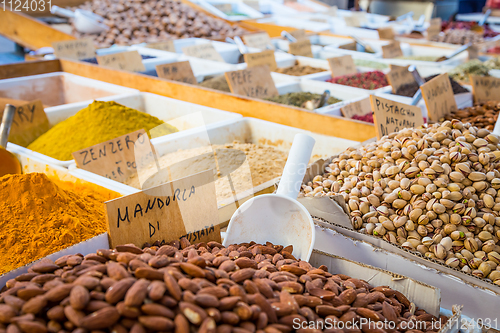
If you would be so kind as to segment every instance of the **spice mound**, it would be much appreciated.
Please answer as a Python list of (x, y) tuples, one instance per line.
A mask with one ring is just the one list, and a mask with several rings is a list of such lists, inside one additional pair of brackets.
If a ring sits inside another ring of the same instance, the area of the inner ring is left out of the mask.
[(434, 62), (439, 58), (435, 56), (431, 56), (413, 55), (408, 55), (406, 56), (401, 56), (394, 58), (397, 59), (406, 60), (425, 61), (430, 62)]
[(379, 62), (361, 59), (354, 59), (354, 62), (356, 66), (363, 67), (371, 68), (381, 70), (388, 68), (390, 67), (386, 64), (384, 64)]
[(489, 68), (478, 59), (474, 59), (458, 66), (452, 70), (448, 72), (449, 76), (457, 81), (468, 82), (470, 81), (469, 75), (484, 76), (489, 76)]
[(494, 57), (490, 59), (489, 59), (484, 62), (484, 65), (488, 67), (490, 69), (500, 69), (500, 57)]
[(72, 159), (72, 153), (79, 150), (104, 142), (141, 129), (148, 131), (160, 125), (163, 125), (156, 135), (164, 135), (177, 132), (176, 128), (151, 115), (132, 109), (114, 102), (93, 101), (94, 102), (71, 117), (57, 124), (30, 144), (27, 148), (59, 160), (67, 161)]
[[(413, 97), (418, 90), (419, 88), (418, 84), (415, 82), (411, 82), (413, 83), (406, 84), (398, 88), (395, 94), (398, 95), (409, 97)], [(466, 88), (462, 86), (457, 82), (451, 78), (450, 77), (450, 81), (453, 91), (454, 94), (466, 93), (470, 91)], [(423, 79), (427, 82), (438, 76), (439, 75), (432, 75)]]
[(301, 76), (306, 75), (323, 72), (324, 72), (328, 70), (322, 68), (318, 68), (306, 65), (300, 65), (296, 64), (296, 65), (289, 67), (281, 68), (277, 68), (274, 72), (295, 76)]
[[(288, 93), (283, 95), (267, 98), (267, 100), (274, 102), (293, 106), (300, 107), (312, 110), (316, 108), (318, 103), (321, 98), (321, 94), (318, 94), (306, 92), (294, 92)], [(341, 101), (341, 100), (334, 97), (330, 97), (326, 103), (328, 105), (337, 103)]]
[(359, 73), (351, 75), (348, 75), (337, 77), (327, 80), (327, 82), (335, 83), (349, 86), (359, 88), (370, 90), (378, 89), (389, 85), (389, 84), (384, 73), (380, 71), (370, 71), (372, 72)]
[[(207, 146), (173, 152), (160, 157), (158, 161), (161, 170), (170, 167), (171, 173), (175, 173), (175, 179), (181, 178), (207, 170), (212, 169), (219, 178), (215, 181), (217, 201), (233, 197), (231, 183), (237, 193), (244, 192), (275, 178), (281, 176), (287, 157), (286, 153), (272, 147), (246, 143), (234, 142), (230, 144)], [(140, 170), (126, 181), (126, 184), (140, 189), (141, 185), (147, 188), (159, 185), (169, 181), (168, 176), (161, 172), (157, 173), (156, 163)], [(226, 176), (230, 173), (230, 179)], [(218, 160), (216, 165), (215, 158)]]
[(103, 202), (116, 198), (119, 194), (96, 187), (89, 187), (66, 182), (52, 181), (44, 174), (34, 173), (19, 175), (8, 175), (0, 178), (0, 274), (5, 273), (90, 238), (106, 231), (106, 223)]
[(350, 148), (327, 162), (323, 173), (302, 186), (303, 194), (308, 197), (341, 194), (347, 204), (353, 228), (419, 253), (424, 256), (481, 278), (488, 278), (500, 286), (500, 205), (499, 201), (500, 195), (500, 138), (488, 130), (475, 127), (468, 123), (452, 120), (418, 129), (404, 129), (360, 148)]
[(212, 77), (205, 80), (199, 84), (200, 86), (217, 90), (228, 92), (230, 92), (230, 90), (229, 86), (225, 77), (225, 75), (221, 75), (213, 77)]
[[(437, 317), (419, 308), (402, 293), (385, 286), (374, 286), (364, 280), (336, 272), (330, 273), (324, 264), (317, 268), (305, 261), (299, 261), (291, 254), (293, 246), (249, 243), (233, 244), (226, 247), (215, 241), (192, 244), (185, 238), (160, 247), (156, 245), (142, 249), (132, 245), (122, 245), (113, 250), (103, 249), (84, 257), (78, 254), (61, 257), (54, 262), (42, 262), (32, 266), (32, 272), (21, 275), (7, 283), (7, 288), (0, 296), (0, 319), (9, 332), (59, 332), (69, 328), (75, 332), (297, 332), (297, 326), (310, 328), (313, 322), (325, 328), (328, 322), (333, 326), (336, 322), (353, 323), (365, 332), (386, 332), (379, 327), (405, 327), (417, 320), (422, 333), (445, 325), (448, 320), (446, 316)], [(20, 316), (20, 307), (26, 315)]]
[(444, 120), (458, 119), (465, 123), (470, 123), (474, 126), (480, 128), (484, 128), (488, 130), (493, 131), (494, 128), (497, 121), (500, 110), (500, 101), (488, 101), (490, 102), (476, 104), (472, 107), (469, 107), (452, 112), (445, 117)]

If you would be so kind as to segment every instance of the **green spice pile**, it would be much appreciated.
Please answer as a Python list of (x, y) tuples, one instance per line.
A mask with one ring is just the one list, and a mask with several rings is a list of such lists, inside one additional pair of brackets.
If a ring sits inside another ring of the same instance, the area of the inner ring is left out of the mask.
[(213, 77), (212, 77), (205, 80), (199, 84), (200, 86), (217, 90), (228, 92), (230, 92), (230, 90), (229, 86), (225, 77), (225, 75), (221, 75)]
[(371, 68), (381, 70), (388, 68), (390, 67), (386, 64), (374, 61), (359, 59), (354, 59), (354, 62), (356, 66), (363, 67)]
[(409, 60), (424, 61), (433, 62), (434, 62), (439, 58), (435, 56), (424, 56), (414, 55), (410, 55), (408, 56), (401, 56), (394, 59)]
[(478, 59), (475, 59), (460, 65), (456, 67), (456, 68), (449, 72), (449, 76), (454, 79), (458, 81), (469, 82), (469, 75), (484, 76), (488, 76), (489, 68)]
[[(267, 98), (266, 100), (282, 104), (311, 109), (307, 104), (315, 105), (321, 98), (321, 94), (317, 94), (308, 92), (293, 92), (274, 97)], [(341, 100), (334, 97), (330, 97), (327, 101), (328, 105), (337, 103), (341, 101)], [(308, 103), (309, 100), (312, 103)]]
[(490, 69), (500, 69), (500, 57), (495, 57), (493, 58), (488, 60), (484, 62), (484, 65)]

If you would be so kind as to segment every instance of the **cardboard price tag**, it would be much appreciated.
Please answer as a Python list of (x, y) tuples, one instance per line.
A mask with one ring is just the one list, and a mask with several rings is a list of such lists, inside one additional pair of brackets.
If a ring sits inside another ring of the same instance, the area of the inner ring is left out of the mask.
[(125, 70), (135, 72), (142, 72), (146, 70), (142, 62), (142, 58), (137, 50), (130, 51), (117, 53), (99, 56), (97, 56), (97, 61), (99, 65), (116, 69)]
[(332, 6), (324, 13), (330, 16), (337, 17), (338, 7), (339, 6)]
[(382, 57), (385, 58), (396, 58), (400, 56), (404, 56), (399, 42), (395, 41), (394, 41), (386, 45), (382, 46)]
[(192, 243), (214, 241), (220, 242), (220, 229), (218, 225), (218, 215), (213, 170), (207, 170), (200, 173), (110, 201), (105, 203), (110, 245), (113, 249), (116, 245), (131, 243), (140, 247), (147, 242), (151, 244), (157, 241), (171, 241), (186, 236)]
[(81, 59), (94, 58), (96, 51), (95, 47), (91, 38), (84, 38), (80, 39), (55, 42), (51, 43), (54, 50), (54, 55), (58, 58), (66, 58), (79, 60)]
[(213, 4), (213, 6), (219, 10), (224, 13), (229, 13), (233, 11), (232, 6), (230, 3), (223, 3), (221, 4)]
[(0, 98), (0, 119), (2, 119), (6, 103), (14, 105), (16, 109), (9, 135), (8, 141), (21, 146), (26, 147), (41, 135), (48, 131), (50, 129), (50, 125), (42, 103), (40, 100), (38, 100), (31, 102), (22, 101)]
[(474, 45), (470, 45), (467, 51), (468, 53), (468, 59), (471, 60), (478, 59), (479, 57), (479, 50), (478, 46)]
[(306, 38), (306, 30), (304, 29), (297, 29), (295, 30), (289, 31), (290, 35), (291, 35), (298, 40), (301, 39)]
[(374, 122), (377, 135), (377, 139), (381, 139), (382, 137), (391, 133), (396, 132), (405, 128), (416, 128), (424, 125), (422, 113), (420, 107), (405, 104), (382, 98), (371, 94), (370, 99), (373, 112)]
[(153, 49), (176, 53), (175, 45), (173, 40), (168, 40), (166, 41), (150, 43), (146, 44), (145, 47)]
[(475, 76), (471, 75), (470, 79), (472, 86), (473, 94), (475, 103), (479, 103), (494, 100), (500, 95), (500, 79), (495, 77), (489, 76), (485, 77), (479, 76)]
[(433, 122), (437, 122), (446, 115), (453, 111), (457, 111), (457, 105), (454, 96), (452, 87), (447, 73), (444, 73), (429, 81), (420, 87), (428, 112), (429, 120)]
[(357, 70), (353, 58), (349, 55), (345, 55), (343, 56), (335, 57), (327, 59), (330, 69), (332, 73), (332, 77), (336, 77), (341, 76), (352, 74), (356, 74)]
[(355, 15), (351, 15), (353, 16), (344, 16), (344, 19), (346, 26), (355, 27), (359, 27), (361, 26), (361, 22), (359, 17)]
[(297, 56), (312, 57), (313, 57), (312, 50), (311, 41), (307, 38), (305, 38), (293, 43), (289, 43), (289, 53)]
[(219, 54), (211, 43), (205, 43), (201, 44), (198, 44), (182, 48), (182, 50), (185, 55), (203, 59), (215, 61), (224, 62), (224, 60), (220, 54)]
[(369, 96), (359, 101), (357, 101), (341, 107), (341, 111), (344, 117), (349, 118), (349, 119), (356, 115), (359, 116), (363, 116), (372, 112)]
[(430, 40), (441, 32), (441, 28), (442, 22), (441, 18), (433, 18), (432, 20), (431, 18), (430, 24), (427, 30), (427, 39)]
[(189, 61), (184, 61), (180, 62), (177, 62), (158, 65), (157, 64), (156, 69), (158, 77), (175, 81), (187, 83), (192, 84), (197, 84), (196, 76), (195, 77), (190, 64)]
[(244, 42), (248, 47), (252, 47), (260, 49), (266, 49), (267, 45), (271, 45), (271, 40), (268, 33), (266, 32), (262, 32), (264, 33), (258, 33), (247, 35), (242, 36), (242, 38)]
[(377, 29), (379, 36), (380, 39), (390, 40), (394, 40), (395, 38), (395, 34), (393, 29), (391, 28), (393, 27), (385, 27)]
[(341, 49), (356, 51), (357, 49), (357, 43), (355, 42), (350, 42), (339, 46), (340, 50)]
[(247, 64), (248, 68), (253, 67), (264, 65), (268, 65), (270, 70), (273, 71), (277, 69), (277, 64), (275, 59), (275, 55), (273, 50), (266, 50), (261, 52), (255, 53), (250, 53), (244, 54), (244, 59)]
[(416, 82), (412, 74), (408, 70), (408, 66), (402, 66), (390, 65), (391, 70), (386, 76), (389, 83), (392, 87), (392, 92), (395, 93), (402, 86)]
[[(78, 167), (110, 179), (122, 182), (137, 172), (137, 165), (135, 149), (144, 147), (152, 151), (149, 139), (144, 129), (136, 131), (72, 153)], [(145, 156), (149, 161), (142, 160), (141, 164), (148, 164), (154, 161), (152, 156)]]
[(258, 66), (236, 71), (226, 72), (225, 76), (232, 93), (249, 97), (260, 98), (266, 98), (280, 95), (278, 91), (271, 76), (269, 66), (264, 65), (262, 66)]

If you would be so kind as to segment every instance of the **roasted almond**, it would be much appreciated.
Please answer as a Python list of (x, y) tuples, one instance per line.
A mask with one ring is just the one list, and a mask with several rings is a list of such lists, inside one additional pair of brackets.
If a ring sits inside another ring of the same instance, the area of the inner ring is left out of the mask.
[(195, 277), (204, 278), (206, 274), (204, 270), (201, 268), (193, 264), (187, 263), (181, 263), (180, 266), (181, 269), (187, 274), (193, 277)]
[(106, 301), (111, 304), (115, 304), (122, 300), (129, 289), (136, 281), (136, 279), (134, 278), (128, 278), (120, 280), (107, 289), (105, 296)]
[(80, 285), (75, 285), (72, 289), (69, 296), (70, 305), (76, 310), (80, 310), (84, 309), (90, 300), (90, 295), (88, 290), (84, 287)]
[(114, 307), (106, 307), (91, 314), (81, 319), (80, 324), (81, 327), (90, 330), (98, 330), (107, 328), (113, 326), (117, 322), (120, 317), (118, 310)]
[(240, 283), (244, 281), (244, 280), (251, 279), (253, 276), (255, 272), (255, 269), (251, 268), (243, 268), (245, 269), (241, 269), (231, 274), (230, 278), (237, 283)]
[(144, 301), (146, 297), (147, 293), (147, 289), (151, 281), (144, 279), (139, 279), (134, 283), (126, 293), (124, 301), (125, 301), (125, 305), (132, 307), (137, 307), (141, 305)]
[(206, 312), (200, 307), (194, 304), (189, 303), (185, 302), (180, 302), (179, 304), (179, 308), (181, 312), (188, 320), (190, 322), (195, 325), (200, 325), (207, 316)]

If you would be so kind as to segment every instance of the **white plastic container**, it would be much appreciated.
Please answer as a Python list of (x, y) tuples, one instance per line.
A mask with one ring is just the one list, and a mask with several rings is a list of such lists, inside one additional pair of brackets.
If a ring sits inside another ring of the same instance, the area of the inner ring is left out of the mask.
[[(289, 52), (289, 46), (290, 42), (287, 40), (276, 38), (272, 39), (271, 40), (272, 43), (278, 51), (279, 50), (286, 52)], [(311, 45), (311, 47), (312, 53), (314, 58), (318, 58), (320, 52), (323, 48), (322, 46), (316, 45)]]
[[(428, 67), (443, 67), (450, 66), (455, 67), (467, 61), (468, 59), (468, 52), (462, 52), (462, 53), (450, 59), (441, 62), (429, 61), (410, 60), (400, 59), (383, 59), (383, 61), (392, 64), (403, 66), (413, 65), (417, 66)], [(446, 56), (452, 54), (457, 47), (453, 49), (443, 48), (439, 48), (428, 46), (423, 46), (411, 45), (409, 49), (403, 49), (403, 56), (434, 56), (437, 58), (442, 56)]]
[[(382, 46), (388, 45), (391, 42), (383, 40), (370, 40), (362, 39), (366, 44), (372, 48), (375, 53), (371, 53), (361, 52), (361, 46), (357, 44), (357, 51), (343, 49), (338, 47), (354, 42), (354, 40), (346, 40), (342, 38), (330, 37), (329, 36), (328, 41), (330, 41), (329, 45), (325, 46), (325, 51), (329, 51), (342, 54), (346, 54), (360, 58), (364, 58), (372, 60), (376, 58), (382, 58)], [(400, 44), (403, 54), (410, 54), (410, 45), (406, 43), (402, 43)]]
[[(236, 1), (212, 0), (196, 0), (192, 2), (194, 2), (213, 14), (226, 20), (233, 21), (238, 21), (263, 18), (264, 16), (261, 12), (256, 10), (242, 2)], [(223, 5), (226, 4), (232, 7), (231, 11), (235, 13), (239, 13), (244, 15), (228, 15), (215, 6), (219, 5)]]

